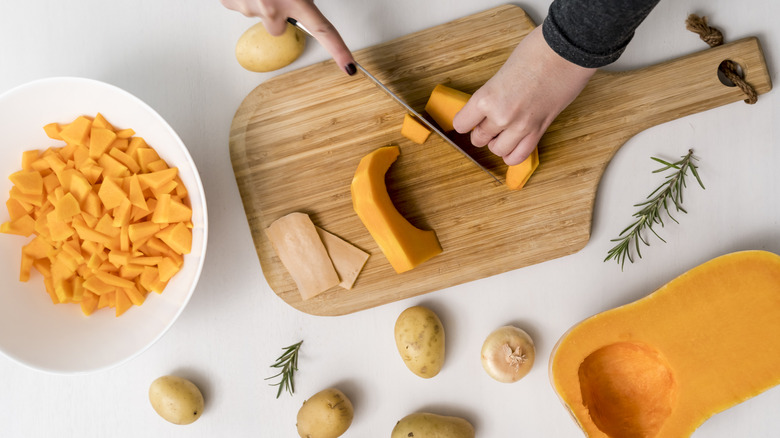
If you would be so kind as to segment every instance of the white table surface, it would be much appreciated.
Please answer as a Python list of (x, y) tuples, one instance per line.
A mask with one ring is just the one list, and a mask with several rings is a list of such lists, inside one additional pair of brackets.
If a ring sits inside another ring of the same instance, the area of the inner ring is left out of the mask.
[[(642, 297), (689, 268), (724, 253), (747, 248), (780, 252), (780, 188), (778, 119), (780, 104), (778, 90), (761, 97), (755, 106), (736, 103), (650, 129), (631, 139), (617, 154), (603, 177), (596, 201), (591, 240), (583, 250), (571, 256), (342, 317), (315, 317), (296, 311), (274, 295), (264, 279), (254, 249), (229, 159), (228, 130), (236, 108), (253, 88), (274, 75), (326, 59), (326, 52), (312, 40), (300, 60), (278, 72), (261, 74), (244, 71), (234, 59), (234, 42), (255, 21), (223, 8), (217, 0), (63, 1), (46, 0), (26, 1), (3, 0), (0, 5), (0, 93), (34, 79), (55, 76), (82, 76), (112, 83), (140, 97), (158, 111), (182, 137), (199, 168), (206, 192), (210, 223), (208, 251), (203, 275), (190, 303), (170, 331), (140, 356), (114, 369), (83, 376), (50, 375), (28, 369), (0, 355), (0, 434), (4, 437), (294, 437), (296, 412), (305, 398), (328, 386), (340, 387), (355, 405), (355, 420), (344, 437), (387, 437), (398, 419), (419, 410), (466, 417), (476, 426), (478, 436), (577, 437), (582, 435), (551, 388), (547, 372), (548, 356), (559, 337), (572, 325), (593, 314)], [(622, 70), (648, 65), (707, 48), (705, 44), (683, 26), (689, 12), (710, 16), (711, 23), (724, 31), (727, 42), (754, 35), (760, 38), (772, 73), (777, 70), (780, 4), (774, 0), (730, 1), (663, 0), (641, 27), (623, 57), (608, 69)], [(602, 262), (615, 236), (629, 223), (634, 203), (642, 200), (659, 182), (651, 156), (675, 158), (690, 149), (696, 150), (706, 191), (691, 185), (684, 200), (689, 213), (660, 231), (669, 243), (656, 241), (642, 252), (645, 258), (621, 271), (617, 264)], [(322, 0), (319, 4), (355, 50), (499, 5), (502, 1), (446, 0)], [(394, 320), (404, 308), (418, 304), (428, 305), (441, 316), (447, 335), (447, 361), (438, 377), (422, 380), (405, 369), (392, 341)], [(515, 384), (499, 384), (482, 371), (478, 354), (486, 334), (506, 323), (516, 323), (535, 337), (538, 361), (528, 377)], [(694, 437), (780, 437), (780, 391), (777, 387), (708, 420)], [(207, 406), (200, 420), (190, 426), (175, 426), (160, 419), (148, 403), (147, 390), (154, 378), (171, 372), (190, 378), (201, 387)], [(275, 399), (275, 390), (264, 380), (281, 348), (303, 339), (295, 394)], [(538, 24), (543, 20), (550, 0), (529, 0), (520, 4)]]

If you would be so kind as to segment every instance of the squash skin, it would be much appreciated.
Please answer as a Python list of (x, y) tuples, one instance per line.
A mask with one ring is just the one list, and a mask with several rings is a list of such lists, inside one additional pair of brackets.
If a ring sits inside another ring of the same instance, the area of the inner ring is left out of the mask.
[[(574, 326), (559, 341), (551, 355), (549, 373), (552, 385), (562, 401), (588, 437), (621, 437), (625, 436), (677, 438), (690, 436), (705, 420), (780, 383), (780, 342), (777, 336), (780, 331), (780, 256), (764, 251), (742, 251), (721, 256), (689, 270), (646, 297), (629, 304), (595, 315)], [(665, 384), (653, 384), (647, 393), (631, 398), (629, 376), (652, 361), (633, 367), (634, 360), (619, 352), (603, 354), (603, 348), (611, 349), (624, 344), (646, 346), (668, 370), (670, 381)], [(594, 401), (599, 391), (607, 397), (615, 397), (615, 388), (627, 388), (625, 399), (611, 402), (637, 407), (633, 413), (623, 410), (622, 418), (595, 408), (595, 422), (584, 400)], [(595, 354), (607, 357), (606, 364), (588, 368), (597, 376), (582, 376), (584, 364)], [(669, 409), (666, 415), (650, 408), (666, 405)], [(622, 383), (620, 373), (609, 370), (616, 366), (624, 371)]]
[(388, 193), (385, 181), (386, 172), (401, 152), (397, 146), (388, 146), (379, 148), (362, 158), (351, 183), (351, 192), (354, 210), (386, 257), (395, 271), (399, 274), (410, 270), (440, 253), (442, 249), (434, 231), (417, 229), (403, 217), (394, 206)]

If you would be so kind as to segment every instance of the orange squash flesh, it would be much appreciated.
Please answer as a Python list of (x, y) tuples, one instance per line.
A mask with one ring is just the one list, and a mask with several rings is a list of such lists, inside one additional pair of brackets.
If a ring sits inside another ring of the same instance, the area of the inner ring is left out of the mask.
[(505, 182), (507, 187), (512, 190), (519, 190), (523, 188), (533, 173), (539, 165), (538, 148), (535, 148), (531, 154), (522, 162), (516, 165), (508, 166), (506, 174), (506, 178)]
[(399, 155), (399, 148), (395, 146), (381, 147), (362, 158), (355, 173), (351, 186), (353, 208), (396, 272), (403, 273), (439, 254), (442, 250), (434, 231), (427, 231), (416, 228), (403, 217), (394, 206), (386, 188), (385, 179), (386, 172)]
[[(436, 122), (443, 132), (450, 132), (454, 130), (453, 123), (454, 117), (467, 103), (471, 95), (438, 83), (438, 85), (433, 90), (425, 107), (426, 113)], [(507, 167), (505, 182), (507, 187), (512, 190), (520, 190), (527, 182), (539, 164), (538, 149), (536, 147), (529, 157), (519, 164)]]
[(401, 130), (401, 134), (413, 142), (419, 144), (423, 144), (430, 135), (431, 131), (428, 127), (409, 114), (405, 114)]
[(780, 384), (780, 256), (764, 251), (744, 251), (721, 256), (688, 271), (643, 299), (596, 315), (576, 325), (560, 339), (551, 356), (549, 373), (554, 389), (588, 437), (613, 437), (679, 438), (690, 436), (707, 418)]
[(465, 106), (471, 95), (444, 85), (439, 84), (435, 86), (425, 107), (425, 112), (436, 122), (443, 132), (450, 132), (454, 130), (453, 124), (453, 120), (456, 114)]
[[(0, 233), (37, 236), (22, 247), (19, 280), (28, 282), (33, 267), (43, 275), (46, 290), (54, 303), (77, 303), (86, 316), (103, 307), (116, 307), (116, 316), (122, 315), (131, 305), (141, 305), (148, 291), (162, 292), (168, 281), (183, 265), (183, 256), (192, 250), (192, 210), (186, 203), (187, 192), (175, 168), (170, 168), (141, 137), (133, 137), (133, 129), (117, 131), (99, 112), (94, 118), (79, 116), (69, 124), (52, 123), (43, 127), (48, 137), (66, 142), (64, 146), (51, 147), (43, 151), (31, 150), (23, 152), (21, 170), (8, 176), (13, 184), (6, 204), (10, 220), (0, 224)], [(147, 169), (140, 172), (142, 163)]]

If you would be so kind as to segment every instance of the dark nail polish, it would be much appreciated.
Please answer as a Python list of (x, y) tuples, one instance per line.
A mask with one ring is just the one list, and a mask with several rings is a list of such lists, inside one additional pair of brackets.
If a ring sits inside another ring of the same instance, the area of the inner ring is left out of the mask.
[(348, 63), (345, 68), (347, 73), (351, 76), (355, 74), (357, 70), (355, 65), (353, 64), (355, 63)]

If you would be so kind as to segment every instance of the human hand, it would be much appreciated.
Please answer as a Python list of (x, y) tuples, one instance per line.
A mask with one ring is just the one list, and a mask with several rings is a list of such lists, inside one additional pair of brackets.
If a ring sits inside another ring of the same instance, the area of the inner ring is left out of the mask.
[(470, 136), (473, 145), (480, 147), (487, 145), (491, 152), (502, 157), (507, 165), (519, 164), (527, 158), (537, 145), (539, 140), (552, 122), (580, 93), (596, 70), (581, 67), (562, 58), (548, 46), (542, 34), (543, 27), (539, 26), (528, 34), (518, 45), (503, 66), (487, 83), (477, 90), (453, 120), (453, 126), (460, 133), (471, 132)]
[(270, 34), (276, 36), (281, 35), (285, 30), (287, 25), (286, 18), (294, 18), (304, 25), (331, 55), (339, 67), (352, 76), (356, 71), (354, 60), (350, 51), (335, 28), (314, 4), (313, 0), (221, 0), (222, 4), (229, 9), (235, 10), (249, 17), (260, 17), (265, 27)]

